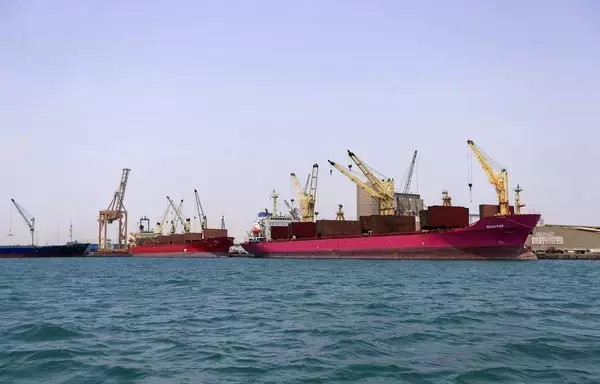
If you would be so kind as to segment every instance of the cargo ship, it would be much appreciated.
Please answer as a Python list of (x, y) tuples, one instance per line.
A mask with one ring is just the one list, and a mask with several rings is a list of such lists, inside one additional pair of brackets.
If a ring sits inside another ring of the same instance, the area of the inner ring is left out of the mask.
[[(443, 260), (514, 260), (528, 258), (529, 254), (524, 247), (525, 241), (540, 219), (540, 214), (521, 214), (517, 215), (483, 217), (473, 224), (460, 228), (447, 228), (396, 233), (376, 234), (370, 232), (351, 235), (336, 235), (324, 236), (320, 231), (313, 237), (294, 236), (294, 224), (290, 224), (288, 237), (284, 239), (267, 238), (257, 232), (240, 246), (255, 257), (276, 258), (325, 258)], [(317, 223), (296, 223), (297, 232), (302, 232), (306, 235), (316, 230)], [(264, 227), (270, 227), (269, 219), (260, 221)], [(338, 226), (352, 227), (357, 225), (339, 222)], [(406, 216), (396, 216), (408, 221)]]
[[(149, 230), (144, 230), (147, 226), (140, 225), (140, 232), (133, 234), (129, 242), (130, 245), (129, 252), (133, 257), (194, 257), (201, 258), (228, 257), (230, 249), (233, 245), (235, 239), (227, 235), (227, 229), (217, 229), (205, 228), (200, 232), (191, 232), (179, 234), (173, 233), (165, 235)], [(149, 220), (146, 218), (142, 218), (141, 222)]]
[(42, 257), (79, 257), (86, 256), (86, 252), (90, 243), (78, 243), (74, 242), (60, 245), (32, 246), (34, 245), (22, 246), (17, 245), (13, 246), (0, 246), (0, 258), (19, 258)]

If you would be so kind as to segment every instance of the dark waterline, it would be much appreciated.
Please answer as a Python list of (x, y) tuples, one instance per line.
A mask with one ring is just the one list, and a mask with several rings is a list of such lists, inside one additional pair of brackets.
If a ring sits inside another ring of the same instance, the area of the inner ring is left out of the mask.
[(513, 383), (597, 383), (600, 379), (600, 263), (591, 261), (469, 262), (322, 260), (184, 259), (0, 259), (0, 383), (108, 383), (112, 382), (177, 383)]

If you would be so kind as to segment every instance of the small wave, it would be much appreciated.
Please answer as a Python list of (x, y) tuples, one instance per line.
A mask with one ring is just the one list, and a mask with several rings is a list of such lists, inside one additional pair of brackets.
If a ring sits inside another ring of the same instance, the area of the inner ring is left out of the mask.
[(15, 328), (10, 332), (13, 336), (14, 339), (30, 342), (57, 341), (73, 339), (78, 338), (82, 338), (87, 336), (85, 333), (76, 331), (62, 326), (48, 324), (44, 325), (34, 324), (25, 324)]

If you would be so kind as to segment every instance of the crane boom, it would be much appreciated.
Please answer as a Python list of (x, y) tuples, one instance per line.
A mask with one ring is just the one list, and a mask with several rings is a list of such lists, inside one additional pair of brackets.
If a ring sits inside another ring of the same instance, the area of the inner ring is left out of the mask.
[(197, 213), (198, 211), (198, 217), (200, 221), (202, 230), (206, 229), (207, 227), (207, 218), (204, 212), (197, 190), (195, 188), (194, 192), (195, 194)]
[(182, 215), (180, 210), (175, 206), (173, 201), (172, 200), (168, 195), (167, 198), (173, 209), (174, 210), (177, 217), (182, 224), (184, 228), (184, 233), (189, 233), (190, 231), (190, 223), (184, 219)]
[(404, 195), (409, 193), (412, 179), (416, 162), (417, 154), (417, 150), (415, 150), (411, 161), (406, 180), (403, 191)]
[(116, 211), (120, 211), (124, 210), (124, 200), (130, 169), (125, 168), (123, 170), (121, 179), (118, 192), (118, 201), (117, 205), (115, 209)]
[(382, 199), (385, 197), (375, 189), (368, 184), (358, 178), (351, 173), (343, 167), (336, 163), (332, 161), (328, 160), (329, 164), (331, 165), (364, 190), (373, 197), (377, 199)]
[(30, 214), (13, 199), (11, 197), (11, 200), (14, 205), (26, 223), (30, 230), (31, 236), (31, 245), (34, 246), (35, 220), (35, 218)]
[(394, 194), (393, 187), (391, 192), (389, 189), (389, 186), (384, 184), (378, 177), (374, 175), (367, 165), (361, 160), (352, 152), (348, 149), (348, 156), (352, 159), (374, 188), (379, 191), (380, 194), (393, 198)]
[(411, 182), (415, 167), (417, 155), (417, 151), (415, 150), (409, 167), (406, 179), (402, 193), (403, 194), (402, 198), (398, 207), (398, 212), (401, 214), (405, 214), (409, 210), (410, 200), (407, 196), (410, 190)]
[(472, 140), (468, 140), (467, 143), (476, 158), (480, 164), (484, 172), (488, 177), (488, 179), (496, 191), (498, 197), (499, 209), (500, 210), (499, 214), (504, 216), (510, 214), (510, 210), (508, 194), (508, 175), (506, 169), (501, 167), (500, 171), (496, 171), (490, 163), (491, 159), (490, 160), (481, 149), (475, 145), (475, 144)]

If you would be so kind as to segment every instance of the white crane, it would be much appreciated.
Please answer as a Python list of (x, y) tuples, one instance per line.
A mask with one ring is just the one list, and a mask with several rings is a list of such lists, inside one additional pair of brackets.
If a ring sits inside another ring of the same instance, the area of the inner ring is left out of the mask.
[(182, 215), (180, 210), (176, 207), (174, 203), (168, 195), (167, 198), (172, 207), (175, 212), (176, 216), (182, 224), (184, 228), (184, 233), (189, 233), (190, 231), (190, 219), (184, 219)]
[(11, 199), (12, 202), (18, 211), (21, 215), (28, 226), (30, 230), (31, 236), (31, 246), (35, 246), (34, 242), (35, 224), (35, 218), (30, 214), (13, 199)]
[(199, 196), (198, 192), (195, 188), (194, 192), (195, 194), (197, 213), (198, 211), (198, 218), (200, 222), (201, 226), (202, 231), (203, 230), (207, 228), (207, 218), (203, 209)]
[(294, 220), (300, 220), (300, 218), (298, 214), (298, 210), (297, 208), (292, 206), (287, 200), (284, 200), (284, 202), (289, 211), (289, 212), (291, 216)]

